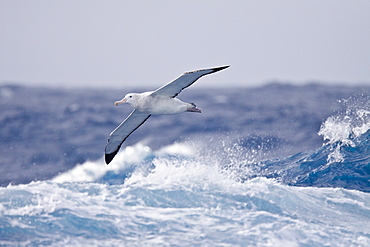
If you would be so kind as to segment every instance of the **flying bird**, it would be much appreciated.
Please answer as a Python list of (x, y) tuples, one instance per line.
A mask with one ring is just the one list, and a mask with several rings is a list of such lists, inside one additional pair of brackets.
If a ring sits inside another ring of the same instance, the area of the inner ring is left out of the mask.
[(194, 112), (201, 113), (201, 109), (197, 108), (194, 103), (187, 103), (175, 98), (181, 91), (191, 85), (202, 76), (213, 73), (227, 68), (230, 66), (223, 66), (214, 68), (198, 70), (184, 73), (180, 77), (154, 91), (139, 93), (129, 93), (122, 99), (114, 103), (115, 106), (127, 103), (131, 105), (134, 109), (126, 119), (114, 130), (110, 134), (105, 149), (105, 160), (106, 164), (110, 163), (118, 152), (123, 142), (152, 115), (167, 114), (176, 114), (184, 112)]

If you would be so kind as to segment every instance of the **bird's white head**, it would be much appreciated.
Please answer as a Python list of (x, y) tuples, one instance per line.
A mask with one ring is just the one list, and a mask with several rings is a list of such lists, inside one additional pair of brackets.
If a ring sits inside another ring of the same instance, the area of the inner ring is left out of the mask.
[(138, 94), (134, 93), (130, 93), (126, 95), (122, 100), (118, 101), (115, 102), (114, 105), (117, 106), (120, 104), (123, 104), (128, 103), (132, 105), (136, 104), (136, 103), (138, 99)]

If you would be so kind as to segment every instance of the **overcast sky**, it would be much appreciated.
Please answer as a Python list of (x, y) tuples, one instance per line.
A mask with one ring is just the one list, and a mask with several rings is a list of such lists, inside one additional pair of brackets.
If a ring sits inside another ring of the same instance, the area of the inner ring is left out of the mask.
[(223, 65), (232, 65), (229, 69), (203, 78), (201, 82), (203, 86), (254, 86), (273, 81), (290, 82), (300, 84), (312, 81), (321, 81), (327, 83), (370, 84), (370, 0), (333, 0), (281, 1), (277, 0), (231, 1), (200, 1), (74, 1), (38, 1), (0, 0), (0, 84), (11, 82), (23, 83), (28, 85), (116, 87), (137, 86), (150, 86), (154, 89), (170, 81), (186, 71)]

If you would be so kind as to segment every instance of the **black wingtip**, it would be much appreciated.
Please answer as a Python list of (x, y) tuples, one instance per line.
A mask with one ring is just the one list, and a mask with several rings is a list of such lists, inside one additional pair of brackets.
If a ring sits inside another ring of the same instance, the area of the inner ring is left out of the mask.
[(111, 162), (117, 153), (118, 153), (119, 149), (117, 149), (117, 150), (113, 152), (108, 154), (106, 152), (105, 157), (105, 161), (107, 165)]
[(223, 66), (215, 68), (214, 67), (212, 72), (216, 72), (227, 68), (231, 66), (229, 65), (225, 66)]
[(228, 65), (226, 66), (222, 66), (214, 68), (210, 68), (197, 70), (183, 73), (186, 74), (190, 74), (202, 71), (207, 71), (211, 70), (212, 71), (205, 73), (208, 74), (213, 73), (227, 68), (231, 66)]

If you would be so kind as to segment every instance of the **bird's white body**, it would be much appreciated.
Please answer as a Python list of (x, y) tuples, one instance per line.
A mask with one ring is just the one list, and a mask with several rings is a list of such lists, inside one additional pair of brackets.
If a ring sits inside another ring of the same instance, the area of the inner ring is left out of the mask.
[(144, 93), (132, 93), (128, 94), (121, 100), (115, 102), (115, 105), (121, 104), (128, 103), (135, 109), (140, 112), (149, 114), (154, 115), (173, 114), (177, 114), (182, 113), (187, 111), (196, 112), (201, 112), (201, 110), (195, 107), (195, 105), (191, 103), (187, 103), (180, 100), (176, 98), (168, 97), (160, 95), (153, 94), (153, 92), (146, 92)]

